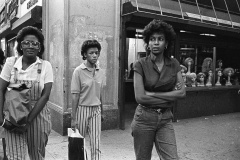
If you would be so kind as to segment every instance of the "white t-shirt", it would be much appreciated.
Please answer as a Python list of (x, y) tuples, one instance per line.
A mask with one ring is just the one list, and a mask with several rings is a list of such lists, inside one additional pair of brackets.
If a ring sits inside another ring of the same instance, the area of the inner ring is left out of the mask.
[(21, 81), (32, 81), (37, 80), (37, 77), (38, 63), (42, 63), (42, 67), (40, 81), (40, 85), (41, 91), (44, 87), (44, 84), (51, 82), (53, 82), (53, 73), (51, 63), (43, 59), (42, 62), (38, 56), (36, 61), (37, 62), (35, 62), (29, 66), (26, 70), (22, 70), (22, 58), (24, 57), (20, 56), (15, 62), (15, 57), (11, 57), (7, 58), (1, 73), (0, 78), (1, 78), (6, 81), (11, 83), (15, 83), (13, 78), (14, 72), (14, 68), (17, 68), (17, 79)]

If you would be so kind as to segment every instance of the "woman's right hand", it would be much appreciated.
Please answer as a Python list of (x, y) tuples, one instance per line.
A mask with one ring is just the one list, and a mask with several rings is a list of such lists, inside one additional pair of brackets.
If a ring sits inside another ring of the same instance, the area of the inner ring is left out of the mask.
[(3, 126), (2, 127), (10, 131), (11, 131), (16, 128), (16, 126), (12, 124), (12, 123), (7, 120), (5, 120), (5, 122)]
[(77, 128), (77, 123), (78, 125), (77, 120), (73, 119), (71, 121), (71, 127), (75, 132), (75, 128)]

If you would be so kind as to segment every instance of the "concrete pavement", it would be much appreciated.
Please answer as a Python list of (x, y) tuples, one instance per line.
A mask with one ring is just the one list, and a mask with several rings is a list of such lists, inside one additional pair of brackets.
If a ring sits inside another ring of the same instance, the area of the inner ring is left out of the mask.
[[(219, 115), (215, 116), (203, 117), (181, 120), (174, 123), (178, 148), (179, 158), (181, 160), (240, 160), (240, 113), (233, 113), (229, 114)], [(101, 143), (102, 149), (102, 160), (135, 160), (133, 145), (133, 140), (131, 136), (131, 131), (130, 126), (131, 120), (127, 120), (126, 124), (126, 130), (112, 130), (102, 131)], [(46, 148), (46, 160), (67, 160), (68, 146), (68, 140), (67, 136), (62, 136), (57, 133), (53, 131), (50, 136), (48, 144)], [(157, 160), (159, 159), (154, 148), (152, 156), (152, 160)], [(2, 155), (2, 150), (0, 150), (0, 154)], [(88, 137), (86, 140), (88, 141)]]

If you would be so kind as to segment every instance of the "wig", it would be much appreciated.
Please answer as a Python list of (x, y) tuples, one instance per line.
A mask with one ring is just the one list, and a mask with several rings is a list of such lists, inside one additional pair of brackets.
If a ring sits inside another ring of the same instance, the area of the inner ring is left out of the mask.
[(39, 42), (40, 42), (40, 46), (41, 48), (37, 56), (41, 58), (43, 54), (45, 49), (44, 44), (44, 37), (42, 33), (38, 28), (30, 26), (27, 26), (23, 28), (18, 32), (16, 39), (17, 41), (17, 50), (19, 55), (23, 55), (23, 51), (21, 49), (21, 43), (27, 35), (32, 35), (36, 36)]
[(100, 43), (96, 40), (88, 40), (84, 41), (82, 45), (81, 50), (82, 59), (85, 60), (86, 60), (86, 58), (84, 54), (87, 53), (88, 49), (91, 48), (97, 48), (99, 52), (101, 51), (101, 47)]
[(200, 77), (204, 76), (202, 77), (204, 77), (204, 82), (205, 80), (206, 75), (202, 72), (199, 72), (197, 75), (197, 82), (200, 82)]
[(223, 71), (223, 73), (227, 78), (229, 71), (231, 71), (233, 76), (234, 72), (234, 69), (229, 67), (227, 69), (226, 67)]
[(193, 59), (190, 57), (189, 57), (185, 59), (184, 64), (187, 68), (188, 64), (188, 62), (191, 62), (191, 69), (193, 67), (194, 63)]
[(172, 52), (174, 47), (174, 43), (176, 35), (176, 34), (172, 26), (169, 24), (161, 20), (155, 19), (154, 20), (150, 22), (147, 26), (145, 26), (143, 33), (143, 39), (145, 43), (145, 49), (148, 56), (150, 53), (150, 49), (149, 51), (148, 47), (150, 36), (154, 34), (155, 33), (163, 33), (165, 36), (167, 43), (168, 41), (168, 46), (166, 50), (165, 48), (164, 55), (165, 57), (169, 57), (170, 56)]
[[(204, 59), (202, 66), (202, 71), (203, 73), (207, 73), (209, 70), (213, 70), (212, 62), (212, 58), (208, 57)], [(210, 63), (210, 64), (207, 63), (211, 62)]]
[(182, 71), (183, 70), (184, 70), (183, 74), (184, 73), (188, 70), (187, 69), (184, 65), (180, 65)]

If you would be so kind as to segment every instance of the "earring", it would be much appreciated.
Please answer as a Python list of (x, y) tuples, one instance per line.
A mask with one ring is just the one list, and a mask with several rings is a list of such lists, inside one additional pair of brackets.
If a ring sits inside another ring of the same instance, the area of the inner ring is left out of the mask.
[(167, 46), (165, 46), (165, 51), (167, 48)]
[(147, 50), (150, 50), (150, 47), (148, 45)]

